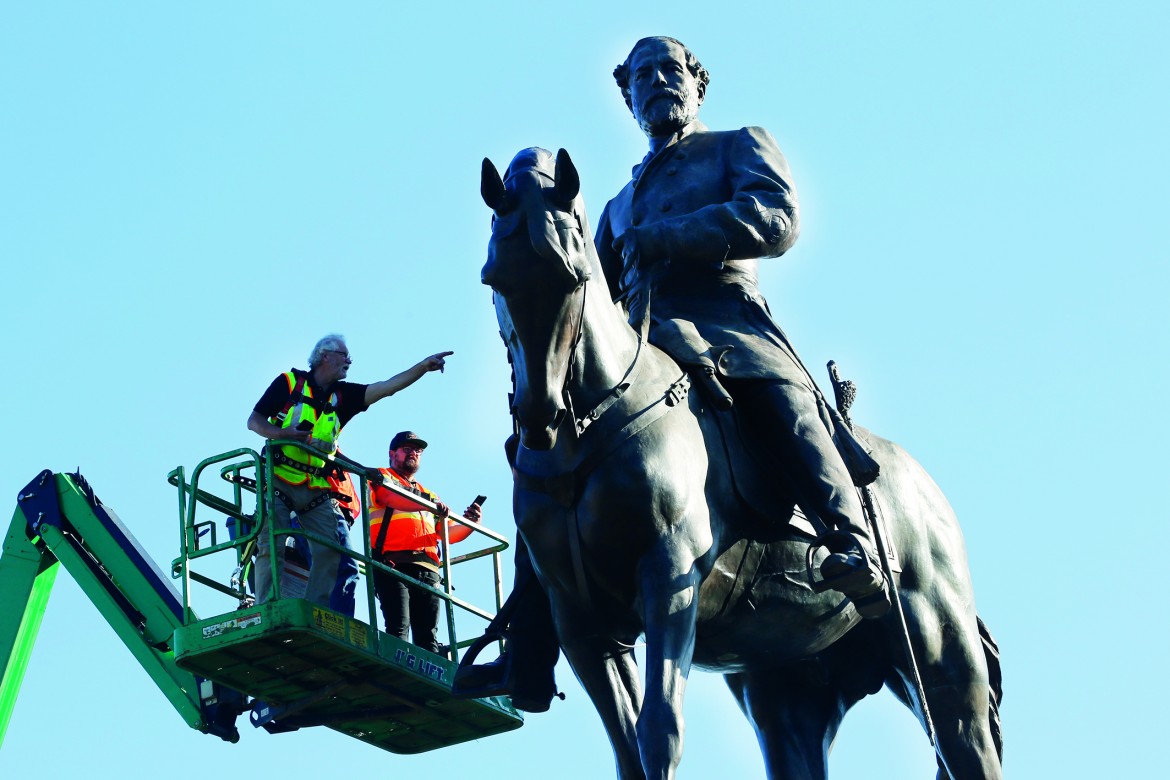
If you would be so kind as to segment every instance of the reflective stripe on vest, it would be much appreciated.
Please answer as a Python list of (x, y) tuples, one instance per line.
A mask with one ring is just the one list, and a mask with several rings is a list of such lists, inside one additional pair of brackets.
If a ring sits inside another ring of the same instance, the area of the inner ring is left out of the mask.
[[(317, 409), (312, 387), (305, 376), (298, 376), (290, 371), (284, 374), (290, 389), (290, 406), (269, 421), (283, 429), (296, 428), (303, 422), (311, 423), (311, 436), (319, 442), (326, 444), (330, 454), (336, 451), (340, 424), (336, 406), (338, 398), (336, 391), (330, 395), (323, 411)], [(287, 464), (277, 464), (274, 468), (274, 475), (285, 482), (296, 485), (307, 484), (310, 489), (329, 489), (330, 483), (326, 477), (309, 473)], [(279, 450), (287, 459), (314, 469), (320, 469), (326, 465), (326, 461), (292, 445), (282, 445)]]

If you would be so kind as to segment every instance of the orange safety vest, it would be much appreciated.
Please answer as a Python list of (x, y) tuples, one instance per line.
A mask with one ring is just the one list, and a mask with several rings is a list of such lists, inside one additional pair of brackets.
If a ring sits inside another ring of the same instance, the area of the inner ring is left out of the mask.
[(342, 510), (350, 515), (351, 519), (349, 525), (353, 526), (353, 521), (361, 518), (361, 502), (358, 496), (358, 491), (353, 475), (347, 471), (339, 474), (334, 474), (329, 477), (330, 490), (348, 499), (348, 502), (339, 498), (339, 503)]
[[(438, 548), (440, 536), (437, 530), (433, 513), (420, 509), (409, 500), (372, 484), (369, 500), (370, 538), (374, 556), (387, 552), (399, 552), (403, 551), (424, 553), (437, 564), (441, 561)], [(390, 468), (379, 468), (385, 478), (434, 502), (439, 499), (419, 483), (410, 481)], [(467, 539), (472, 529), (457, 523), (449, 523), (448, 528), (449, 541), (453, 543)], [(388, 513), (390, 517), (381, 548), (377, 549), (379, 538), (383, 536), (382, 526)]]

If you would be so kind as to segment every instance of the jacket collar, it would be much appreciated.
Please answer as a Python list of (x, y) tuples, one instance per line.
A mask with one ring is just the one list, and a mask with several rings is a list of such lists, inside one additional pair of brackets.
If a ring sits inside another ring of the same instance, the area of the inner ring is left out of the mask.
[(652, 145), (651, 149), (639, 164), (632, 169), (631, 174), (635, 185), (654, 163), (670, 156), (669, 152), (673, 150), (682, 140), (696, 133), (709, 131), (703, 123), (696, 119), (696, 120), (687, 125), (664, 142), (656, 149)]

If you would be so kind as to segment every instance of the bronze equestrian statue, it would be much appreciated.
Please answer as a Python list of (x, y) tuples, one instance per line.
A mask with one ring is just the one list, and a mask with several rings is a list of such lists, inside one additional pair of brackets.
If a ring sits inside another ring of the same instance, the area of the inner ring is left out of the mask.
[[(999, 778), (1002, 745), (998, 726), (999, 668), (995, 644), (975, 614), (961, 535), (945, 498), (921, 468), (897, 445), (859, 431), (862, 442), (823, 397), (769, 312), (756, 284), (757, 260), (786, 252), (797, 236), (797, 209), (788, 168), (770, 135), (760, 128), (711, 133), (696, 119), (709, 77), (692, 53), (672, 38), (641, 40), (614, 75), (652, 147), (629, 184), (607, 206), (591, 242), (576, 173), (568, 156), (527, 149), (516, 156), (503, 181), (486, 160), (481, 190), (496, 214), (483, 281), (493, 287), (499, 323), (515, 370), (514, 412), (521, 437), (508, 448), (516, 483), (514, 506), (520, 535), (515, 592), (487, 636), (508, 636), (507, 652), (495, 663), (472, 667), (473, 650), (455, 680), (464, 696), (508, 692), (523, 709), (546, 710), (555, 690), (551, 671), (558, 638), (610, 734), (620, 778), (671, 778), (681, 756), (681, 698), (690, 664), (721, 672), (757, 731), (770, 777), (824, 777), (828, 747), (847, 708), (885, 683), (936, 732), (941, 778)], [(647, 688), (644, 698), (630, 648), (639, 635), (646, 636)], [(888, 537), (878, 553), (871, 522)]]

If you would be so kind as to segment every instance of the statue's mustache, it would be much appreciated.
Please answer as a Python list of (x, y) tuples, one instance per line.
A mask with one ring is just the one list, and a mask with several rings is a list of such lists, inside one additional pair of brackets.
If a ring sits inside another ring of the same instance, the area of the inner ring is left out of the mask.
[(679, 103), (683, 103), (685, 96), (683, 91), (666, 88), (647, 99), (645, 105), (648, 106), (662, 99), (669, 98)]

